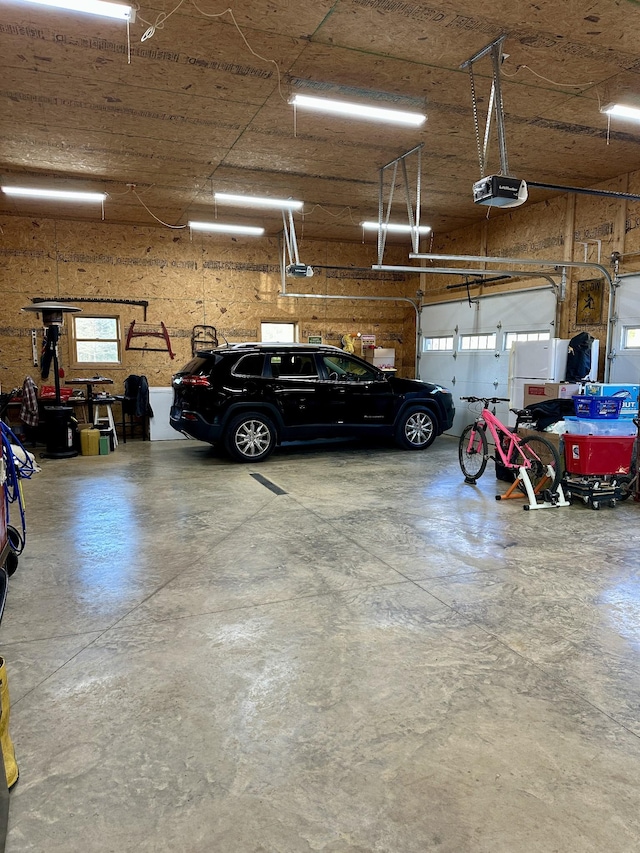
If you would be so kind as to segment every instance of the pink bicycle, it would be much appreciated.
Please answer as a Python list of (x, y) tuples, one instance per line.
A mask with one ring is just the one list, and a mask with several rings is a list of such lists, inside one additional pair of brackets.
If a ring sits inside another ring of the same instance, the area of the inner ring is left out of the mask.
[[(461, 397), (461, 400), (483, 404), (482, 410), (475, 422), (464, 429), (459, 442), (459, 463), (467, 483), (475, 484), (485, 471), (489, 459), (499, 458), (503, 465), (517, 474), (520, 468), (525, 469), (533, 490), (537, 494), (544, 490), (553, 493), (562, 475), (559, 455), (555, 447), (547, 440), (541, 436), (532, 436), (522, 437), (505, 427), (488, 407), (499, 402), (509, 402), (504, 398)], [(487, 430), (495, 444), (496, 456), (490, 455), (488, 445)], [(512, 410), (517, 416), (523, 413)]]

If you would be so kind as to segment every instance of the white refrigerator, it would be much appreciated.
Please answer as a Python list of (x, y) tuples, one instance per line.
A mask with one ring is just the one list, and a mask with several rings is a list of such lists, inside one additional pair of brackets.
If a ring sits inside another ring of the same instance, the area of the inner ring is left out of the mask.
[[(545, 341), (529, 341), (515, 342), (512, 346), (509, 363), (509, 388), (510, 408), (522, 409), (524, 405), (524, 386), (531, 383), (560, 382), (564, 380), (566, 369), (569, 339), (556, 339)], [(510, 411), (509, 416), (509, 426), (515, 426), (516, 416)]]
[[(522, 409), (524, 405), (524, 385), (533, 383), (560, 382), (566, 380), (566, 371), (569, 339), (552, 339), (547, 341), (538, 341), (516, 342), (512, 345), (509, 364), (509, 386), (510, 408)], [(593, 381), (592, 377), (597, 375), (599, 347), (599, 340), (593, 340), (590, 374), (585, 379)], [(515, 425), (515, 416), (510, 411), (509, 426)]]

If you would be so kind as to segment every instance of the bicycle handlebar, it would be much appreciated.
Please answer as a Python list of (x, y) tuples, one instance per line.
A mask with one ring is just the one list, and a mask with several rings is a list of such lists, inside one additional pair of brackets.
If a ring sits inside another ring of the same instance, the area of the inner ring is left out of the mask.
[(488, 398), (471, 396), (469, 397), (460, 397), (460, 401), (477, 402), (482, 402), (486, 404), (494, 404), (498, 402), (510, 402), (509, 398), (498, 398), (496, 397)]

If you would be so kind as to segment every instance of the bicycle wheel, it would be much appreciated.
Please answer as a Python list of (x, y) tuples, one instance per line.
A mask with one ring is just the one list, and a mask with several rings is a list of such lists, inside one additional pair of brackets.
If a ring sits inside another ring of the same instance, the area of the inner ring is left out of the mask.
[(487, 439), (484, 430), (474, 424), (466, 426), (461, 436), (459, 444), (459, 463), (466, 480), (474, 481), (481, 477), (487, 467), (488, 453)]
[[(540, 486), (553, 492), (556, 488), (561, 476), (561, 466), (559, 454), (555, 447), (547, 440), (542, 437), (534, 436), (528, 436), (520, 441), (520, 449), (515, 446), (509, 463), (519, 466), (523, 464), (522, 459), (523, 454), (528, 459), (531, 465), (527, 472), (534, 491)], [(548, 477), (548, 471), (550, 465), (553, 477), (550, 483)], [(524, 491), (524, 486), (520, 482), (519, 487)]]

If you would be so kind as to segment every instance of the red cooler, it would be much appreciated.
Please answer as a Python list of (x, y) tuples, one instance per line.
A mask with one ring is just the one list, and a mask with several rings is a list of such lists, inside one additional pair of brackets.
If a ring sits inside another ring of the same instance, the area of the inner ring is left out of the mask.
[(565, 434), (563, 438), (564, 442), (565, 464), (567, 473), (577, 475), (605, 475), (628, 474), (631, 468), (632, 454), (635, 436), (601, 436)]

